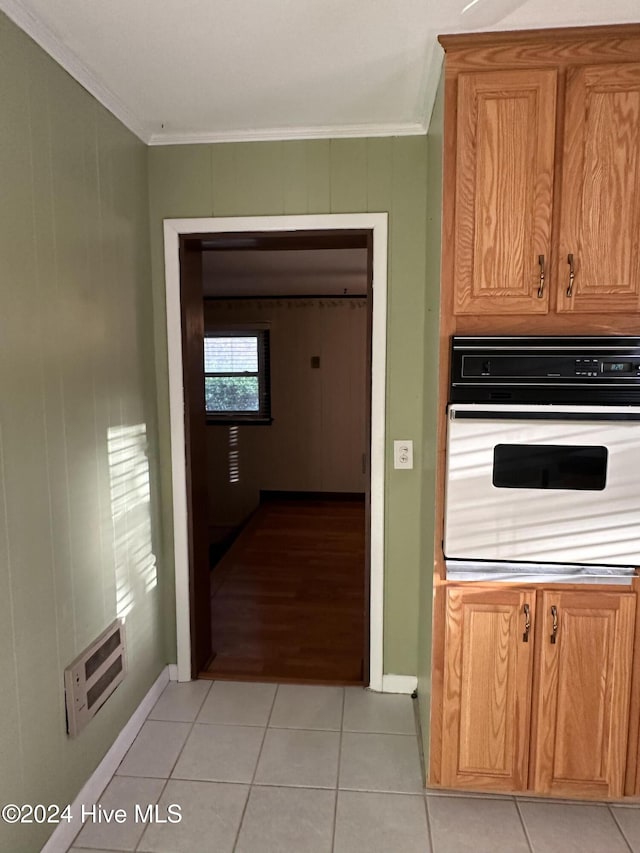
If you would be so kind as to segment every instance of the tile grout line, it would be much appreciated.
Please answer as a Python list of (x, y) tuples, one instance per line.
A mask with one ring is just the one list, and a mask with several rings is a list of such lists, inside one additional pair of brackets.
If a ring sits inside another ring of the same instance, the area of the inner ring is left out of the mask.
[[(151, 824), (147, 824), (144, 828), (142, 833), (139, 839), (134, 848), (134, 851), (139, 851), (147, 830)], [(162, 780), (164, 782), (157, 798), (155, 805), (157, 806), (165, 791), (168, 785), (169, 778)]]
[(425, 795), (435, 798), (441, 797), (455, 799), (480, 799), (498, 801), (508, 801), (513, 800), (515, 795), (497, 794), (489, 792), (477, 791), (469, 791), (457, 789), (449, 789), (430, 787), (426, 787), (424, 791)]
[(421, 774), (424, 783), (423, 788), (426, 795), (428, 775), (424, 751), (424, 747), (420, 722), (420, 716), (418, 700), (418, 693), (417, 688), (411, 696), (414, 726), (417, 740)]
[[(150, 721), (150, 715), (171, 682), (168, 682), (145, 719), (143, 725), (112, 774), (101, 795), (103, 796), (108, 787), (117, 779), (131, 779), (148, 780), (165, 781), (154, 804), (156, 806), (165, 790), (168, 782), (168, 778), (160, 777), (146, 777), (124, 774), (118, 774), (118, 770), (133, 747), (145, 723)], [(86, 824), (86, 820), (81, 825), (72, 842), (70, 848), (74, 846)], [(133, 853), (138, 849), (146, 832), (147, 826), (145, 826), (143, 833), (133, 849)], [(155, 722), (168, 722), (170, 723), (186, 721), (167, 721), (151, 720)], [(179, 753), (181, 754), (184, 744)], [(81, 847), (82, 850), (86, 849)]]
[[(157, 799), (156, 800), (156, 805), (159, 803), (171, 779), (171, 776), (177, 764), (192, 733), (207, 696), (208, 696), (211, 688), (210, 686), (205, 692), (202, 701), (198, 707), (193, 720), (190, 724), (190, 728), (182, 746), (178, 753), (176, 759), (171, 768)], [(144, 829), (134, 849), (134, 853), (139, 850), (150, 824), (148, 824)], [(157, 720), (151, 720), (149, 715), (153, 712), (153, 708), (152, 708), (146, 718), (145, 723), (150, 721), (165, 722)], [(169, 682), (155, 704), (158, 702), (169, 686), (173, 682)], [(188, 721), (166, 721), (169, 722), (190, 722)], [(113, 778), (115, 778), (115, 772)]]
[[(144, 722), (177, 723), (185, 723), (189, 726), (184, 742), (166, 777), (129, 777), (122, 775), (122, 778), (155, 779), (163, 783), (155, 802), (158, 803), (166, 791), (169, 781), (174, 779), (172, 774), (183, 753), (189, 739), (199, 721), (199, 716), (206, 701), (214, 682), (213, 682), (200, 701), (193, 720), (155, 720), (151, 718), (152, 708)], [(266, 723), (262, 725), (263, 734), (252, 777), (249, 783), (239, 781), (231, 784), (241, 784), (249, 788), (236, 833), (233, 850), (237, 849), (241, 830), (248, 806), (248, 801), (253, 788), (262, 786), (256, 782), (257, 771), (279, 694), (280, 684), (276, 686)], [(346, 688), (342, 686), (341, 719), (338, 731), (339, 737), (339, 746), (336, 781), (333, 787), (335, 796), (333, 814), (332, 850), (335, 846), (336, 838), (338, 798), (340, 787), (340, 773), (342, 761), (343, 736), (346, 711)], [(318, 790), (333, 790), (322, 786), (316, 786), (266, 783), (262, 787), (280, 787), (296, 789), (316, 788)], [(146, 826), (134, 850), (140, 851), (149, 826)], [(406, 796), (411, 793), (404, 791), (388, 791), (384, 793)], [(390, 734), (387, 732), (348, 732), (358, 734)], [(352, 789), (373, 793), (382, 793), (377, 789)], [(290, 731), (301, 731), (301, 730), (284, 726), (279, 728)], [(315, 728), (309, 728), (302, 731), (322, 731)], [(424, 796), (424, 792), (416, 792), (416, 796)], [(186, 780), (209, 782), (216, 780)], [(402, 736), (399, 731), (391, 733)], [(110, 782), (117, 776), (113, 773)], [(428, 812), (427, 814), (427, 824), (429, 829)], [(253, 726), (249, 728), (258, 728), (261, 726)], [(405, 735), (410, 738), (415, 735)]]
[[(238, 849), (240, 835), (252, 790), (256, 787), (327, 791), (334, 790), (333, 826), (331, 851), (335, 851), (337, 824), (338, 798), (341, 790), (405, 797), (422, 796), (426, 819), (427, 839), (431, 853), (435, 853), (434, 840), (429, 811), (429, 790), (414, 794), (407, 791), (384, 791), (368, 788), (340, 788), (340, 778), (346, 705), (346, 688), (342, 687), (341, 719), (339, 729), (339, 746), (336, 784), (332, 787), (256, 782), (257, 771), (281, 686), (277, 683), (266, 722), (263, 726), (263, 734), (250, 783), (235, 780), (224, 784), (241, 785), (248, 789), (232, 847), (233, 853)], [(157, 806), (165, 792), (188, 741), (198, 723), (198, 718), (215, 682), (211, 681), (200, 702), (193, 720), (155, 720), (151, 718), (152, 708), (143, 722), (186, 723), (189, 727), (183, 744), (166, 778), (161, 776), (155, 777), (118, 775), (116, 769), (109, 780), (107, 788), (116, 778), (163, 782), (155, 801)], [(470, 797), (477, 799), (493, 799), (497, 801), (511, 801), (515, 805), (529, 852), (534, 853), (535, 849), (524, 820), (522, 808), (523, 803), (530, 801), (528, 797), (520, 798), (513, 796), (492, 796), (488, 794), (465, 792), (456, 797), (456, 792), (436, 791), (432, 792), (434, 798), (448, 797), (452, 799)], [(633, 847), (616, 815), (618, 811), (611, 803), (540, 798), (531, 798), (531, 802), (543, 802), (558, 805), (587, 805), (606, 806), (622, 839), (626, 850), (633, 851)], [(152, 824), (148, 823), (134, 847), (128, 849), (141, 852), (146, 832)], [(296, 729), (289, 726), (279, 726), (272, 729), (290, 731), (332, 731), (319, 729)], [(347, 731), (348, 734), (400, 734), (387, 732)], [(75, 847), (83, 824), (68, 849), (86, 850), (83, 846)], [(639, 804), (624, 803), (620, 805), (637, 809)], [(185, 781), (213, 783), (217, 780), (194, 780)], [(110, 846), (104, 846), (105, 851), (111, 851)], [(259, 728), (262, 726), (250, 726), (247, 728)], [(125, 761), (125, 755), (117, 768)], [(133, 742), (127, 752), (133, 747)]]
[[(318, 728), (293, 726), (269, 725), (269, 730), (274, 731), (309, 732), (316, 732), (332, 734), (340, 734), (340, 728)], [(265, 728), (264, 724), (254, 724), (211, 722), (205, 722), (196, 720), (197, 725), (256, 729)], [(367, 734), (384, 735), (388, 734), (392, 736), (403, 737), (415, 737), (412, 735), (384, 732), (367, 732), (346, 730), (346, 734)], [(176, 721), (152, 719), (150, 722), (188, 722), (190, 721)]]
[(520, 820), (521, 825), (523, 829), (524, 834), (531, 853), (535, 853), (533, 843), (526, 826), (523, 815), (521, 811), (520, 804), (517, 797), (513, 797), (513, 801)]
[(435, 848), (431, 826), (428, 805), (428, 799), (426, 791), (423, 796), (424, 805), (426, 818), (427, 836), (429, 847), (430, 853), (435, 853)]
[[(215, 682), (202, 679), (196, 679), (192, 682), (173, 682), (169, 681), (165, 688), (152, 709), (150, 711), (145, 721), (166, 722), (184, 722), (194, 724), (198, 722), (198, 718), (202, 710), (204, 704), (210, 692), (211, 688)], [(194, 720), (180, 720), (157, 718), (151, 716), (156, 706), (166, 691), (172, 684), (177, 685), (182, 684), (197, 683), (199, 680), (210, 685), (205, 692), (201, 701), (196, 710)]]
[[(195, 717), (194, 723), (197, 722), (206, 701), (215, 683), (215, 680), (211, 680), (207, 689), (204, 693), (203, 699), (198, 707)], [(196, 681), (209, 681), (202, 679), (196, 679)], [(175, 682), (176, 684), (180, 684), (180, 682)]]
[(631, 844), (627, 838), (623, 828), (616, 817), (614, 809), (609, 805), (607, 805), (607, 808), (624, 841), (628, 848), (631, 853), (633, 853), (633, 848)]
[(238, 826), (232, 849), (232, 853), (236, 850), (249, 801), (254, 785), (256, 775), (263, 749), (270, 722), (272, 716), (280, 686), (278, 683), (274, 692), (271, 706), (269, 712), (265, 725), (262, 739), (258, 753), (251, 780), (248, 786), (247, 795)]
[(370, 730), (365, 730), (345, 729), (346, 734), (367, 735), (380, 735), (396, 737), (411, 738), (417, 741), (417, 737), (415, 733), (398, 732)]
[(342, 753), (343, 736), (344, 728), (344, 719), (346, 700), (346, 688), (342, 687), (342, 704), (339, 737), (338, 765), (337, 770), (334, 807), (332, 835), (332, 844), (331, 849), (333, 853), (335, 846), (337, 823), (337, 816), (340, 776)]
[[(382, 790), (378, 788), (366, 787), (339, 787), (338, 790), (342, 792), (382, 794), (399, 797), (410, 797), (419, 798), (424, 796), (423, 792), (417, 791), (402, 791), (386, 789)], [(256, 782), (251, 787), (264, 788), (280, 788), (297, 790), (304, 789), (323, 791), (329, 791), (336, 790), (336, 787), (323, 786), (319, 784), (307, 784), (284, 782)], [(246, 782), (230, 781), (223, 783), (231, 785), (246, 784)], [(215, 782), (219, 782), (219, 780), (203, 780), (192, 780), (190, 781)]]
[[(269, 788), (276, 788), (290, 790), (311, 790), (320, 792), (323, 791), (332, 791), (336, 790), (335, 786), (333, 787), (322, 786), (317, 784), (297, 784), (278, 782), (257, 782), (251, 786), (254, 788), (262, 789)], [(238, 784), (246, 784), (248, 783), (228, 782), (229, 785)]]

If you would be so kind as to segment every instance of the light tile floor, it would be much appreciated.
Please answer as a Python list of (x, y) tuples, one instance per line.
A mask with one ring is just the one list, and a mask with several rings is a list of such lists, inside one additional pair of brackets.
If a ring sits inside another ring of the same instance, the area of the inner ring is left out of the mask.
[[(375, 853), (610, 853), (640, 852), (640, 806), (549, 802), (545, 800), (423, 791), (413, 704), (408, 696), (381, 695), (355, 688), (198, 681), (167, 686), (100, 800), (103, 809), (124, 808), (128, 819), (123, 823), (86, 822), (69, 852), (145, 851), (149, 853)], [(136, 807), (157, 806), (157, 815), (166, 820), (174, 804), (180, 806), (182, 820), (178, 823), (136, 820)]]

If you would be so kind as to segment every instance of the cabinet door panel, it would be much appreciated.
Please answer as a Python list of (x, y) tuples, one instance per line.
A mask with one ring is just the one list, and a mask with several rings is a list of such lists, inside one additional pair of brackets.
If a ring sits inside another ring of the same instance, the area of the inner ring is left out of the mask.
[[(564, 144), (560, 238), (557, 272), (559, 311), (595, 312), (634, 312), (640, 310), (640, 254), (638, 236), (640, 225), (640, 62), (620, 65), (590, 66), (570, 70), (567, 83)], [(572, 295), (567, 294), (569, 270), (568, 257), (573, 255), (575, 277)]]
[[(540, 619), (544, 619), (540, 652), (540, 679), (537, 698), (537, 737), (534, 762), (534, 787), (538, 792), (577, 797), (584, 796), (621, 797), (623, 792), (634, 630), (635, 593), (558, 592), (546, 591), (542, 595)], [(556, 644), (552, 643), (552, 605), (557, 611)]]
[(548, 308), (548, 286), (546, 282), (540, 296), (540, 255), (548, 265), (551, 229), (557, 75), (555, 70), (510, 71), (467, 73), (459, 75), (458, 88), (455, 241), (455, 314), (547, 313)]
[(444, 681), (442, 786), (508, 791), (526, 787), (530, 712), (533, 634), (527, 643), (523, 639), (526, 618), (524, 605), (528, 606), (532, 625), (535, 611), (535, 593), (512, 590), (477, 590), (449, 587), (447, 591), (446, 660)]

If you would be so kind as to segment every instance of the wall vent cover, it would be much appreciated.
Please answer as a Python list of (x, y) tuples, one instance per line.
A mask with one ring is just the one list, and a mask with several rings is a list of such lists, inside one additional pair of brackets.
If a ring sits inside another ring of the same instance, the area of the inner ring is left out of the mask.
[(117, 618), (100, 636), (65, 669), (64, 676), (67, 728), (68, 734), (74, 738), (98, 711), (124, 678), (126, 670), (124, 622)]

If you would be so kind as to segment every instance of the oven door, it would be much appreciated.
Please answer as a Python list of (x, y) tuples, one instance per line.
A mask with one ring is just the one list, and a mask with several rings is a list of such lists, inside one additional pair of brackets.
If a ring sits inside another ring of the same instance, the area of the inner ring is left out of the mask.
[(620, 566), (640, 566), (640, 407), (479, 404), (456, 404), (449, 407), (447, 453), (444, 555), (449, 559), (522, 561)]

